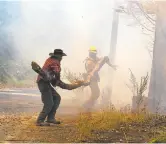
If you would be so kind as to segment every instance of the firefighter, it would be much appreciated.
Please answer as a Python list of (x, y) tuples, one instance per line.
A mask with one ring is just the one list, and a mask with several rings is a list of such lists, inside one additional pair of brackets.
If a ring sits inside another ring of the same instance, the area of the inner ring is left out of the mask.
[[(100, 82), (100, 78), (98, 72), (98, 71), (94, 73), (90, 80), (90, 84), (91, 96), (89, 100), (84, 104), (84, 108), (85, 108), (87, 112), (90, 112), (100, 95), (100, 90), (99, 85), (98, 83)], [(85, 68), (87, 73), (84, 75), (84, 79), (86, 79), (87, 75), (89, 75), (95, 68), (98, 63), (100, 63), (100, 60), (102, 60), (102, 58), (99, 58), (97, 55), (97, 49), (93, 46), (91, 46), (89, 50), (89, 56), (85, 61)], [(108, 59), (106, 63), (114, 69), (116, 70), (116, 66), (111, 64), (110, 63), (108, 57), (103, 57)]]
[[(100, 74), (96, 73), (91, 77), (90, 84), (91, 96), (89, 100), (84, 104), (84, 108), (85, 108), (87, 112), (89, 112), (99, 97), (100, 95), (100, 91), (98, 83), (99, 83), (100, 79), (99, 75)], [(100, 58), (97, 57), (97, 51), (95, 47), (93, 46), (91, 46), (89, 50), (89, 56), (85, 61), (85, 69), (87, 73), (87, 75), (93, 70), (98, 62), (99, 62)]]
[[(65, 84), (65, 83), (61, 81), (60, 77), (61, 69), (61, 64), (60, 64), (63, 57), (67, 55), (60, 49), (55, 49), (54, 52), (49, 54), (50, 56), (45, 62), (45, 63), (41, 70), (46, 73), (49, 77), (49, 81), (43, 77), (39, 74), (37, 80), (38, 87), (41, 93), (41, 98), (44, 105), (43, 108), (38, 117), (36, 123), (37, 126), (48, 126), (52, 123), (53, 124), (60, 124), (60, 121), (58, 121), (55, 119), (55, 115), (60, 103), (61, 99), (60, 95), (57, 92), (53, 87), (59, 86), (59, 87), (63, 89), (72, 90), (80, 87), (89, 85), (89, 83), (87, 82), (82, 82), (74, 84)], [(45, 119), (47, 118), (47, 120), (45, 123)]]

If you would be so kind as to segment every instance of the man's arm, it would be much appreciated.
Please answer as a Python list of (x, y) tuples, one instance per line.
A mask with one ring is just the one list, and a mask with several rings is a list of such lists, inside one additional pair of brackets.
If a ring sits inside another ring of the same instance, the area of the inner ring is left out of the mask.
[(111, 64), (109, 59), (108, 56), (105, 56), (104, 58), (107, 64), (115, 70), (116, 70), (117, 66), (112, 64)]
[(82, 86), (86, 86), (90, 84), (88, 83), (87, 83), (80, 81), (79, 83), (73, 84), (67, 84), (63, 82), (60, 80), (59, 80), (57, 84), (57, 86), (58, 86), (63, 89), (72, 90), (78, 88)]

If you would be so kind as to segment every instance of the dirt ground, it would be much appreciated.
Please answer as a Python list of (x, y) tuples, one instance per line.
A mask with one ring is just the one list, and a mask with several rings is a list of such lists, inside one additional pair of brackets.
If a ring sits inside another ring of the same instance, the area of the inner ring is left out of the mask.
[[(37, 114), (29, 115), (25, 114), (17, 115), (8, 115), (1, 113), (0, 118), (0, 142), (33, 142), (38, 143), (36, 142), (65, 143), (69, 143), (73, 142), (78, 143), (78, 142), (109, 143), (119, 142), (124, 143), (142, 143), (149, 142), (156, 139), (162, 134), (162, 140), (164, 136), (166, 138), (166, 135), (163, 135), (166, 129), (166, 118), (161, 118), (155, 121), (151, 120), (146, 121), (142, 122), (134, 122), (127, 124), (120, 124), (117, 128), (104, 130), (95, 128), (90, 130), (90, 135), (84, 135), (80, 130), (80, 116), (58, 116), (58, 119), (62, 121), (62, 124), (58, 125), (52, 125), (49, 127), (39, 127), (35, 126), (35, 122)], [(93, 117), (89, 120), (89, 122), (92, 121)], [(165, 138), (162, 142), (166, 142)], [(88, 120), (84, 123), (88, 123)]]

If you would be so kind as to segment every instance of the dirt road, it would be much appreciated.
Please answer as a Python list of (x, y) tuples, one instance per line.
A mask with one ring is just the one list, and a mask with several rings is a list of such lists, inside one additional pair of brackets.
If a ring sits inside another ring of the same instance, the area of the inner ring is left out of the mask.
[[(26, 113), (37, 112), (41, 111), (42, 107), (43, 103), (42, 105), (40, 94), (38, 89), (32, 88), (24, 88), (18, 89), (14, 88), (16, 89), (8, 89), (0, 90), (0, 112), (11, 113), (25, 112)], [(58, 110), (58, 114), (74, 114), (78, 113), (78, 106), (80, 106), (79, 104), (75, 103), (76, 99), (77, 99), (76, 96), (66, 96), (66, 93), (62, 92), (61, 97), (61, 102), (60, 106)], [(69, 109), (70, 106), (70, 111)]]

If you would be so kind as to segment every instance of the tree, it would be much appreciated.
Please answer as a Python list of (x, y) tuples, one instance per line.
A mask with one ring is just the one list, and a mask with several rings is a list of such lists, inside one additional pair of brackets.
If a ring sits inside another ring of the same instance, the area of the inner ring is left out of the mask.
[(154, 35), (155, 31), (156, 19), (157, 5), (155, 1), (151, 0), (152, 1), (146, 0), (148, 1), (143, 0), (135, 1), (128, 0), (126, 5), (126, 2), (125, 5), (121, 5), (118, 10), (123, 13), (127, 14), (130, 17), (132, 17), (134, 21), (132, 22), (133, 23), (128, 25), (131, 26), (140, 26), (143, 34), (147, 35), (150, 38), (149, 43), (146, 48), (151, 58), (152, 58), (153, 49), (154, 43)]
[(165, 96), (166, 92), (166, 64), (165, 66), (166, 59), (165, 55), (166, 51), (165, 47), (166, 43), (166, 39), (165, 41), (166, 35), (165, 29), (166, 27), (166, 20), (165, 16), (166, 12), (165, 13), (166, 5), (166, 1), (158, 1), (157, 4), (157, 9), (156, 13), (157, 17), (156, 22), (155, 41), (153, 55), (152, 67), (150, 84), (149, 91), (149, 108), (152, 112), (156, 112), (156, 111), (160, 105), (160, 113), (165, 113), (166, 109), (166, 100)]

